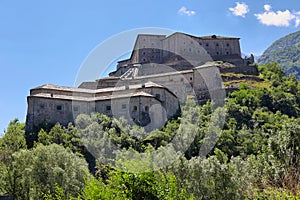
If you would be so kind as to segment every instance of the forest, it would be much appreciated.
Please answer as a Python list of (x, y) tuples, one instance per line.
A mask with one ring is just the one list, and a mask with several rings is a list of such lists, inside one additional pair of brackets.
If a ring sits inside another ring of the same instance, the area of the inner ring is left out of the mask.
[(298, 80), (300, 80), (300, 61), (299, 63), (300, 56), (299, 51), (300, 53), (300, 31), (299, 31), (292, 33), (281, 38), (274, 42), (271, 46), (267, 48), (263, 54), (258, 60), (259, 63), (263, 64), (271, 62), (276, 62), (281, 65), (281, 66), (286, 73), (287, 74), (291, 74), (295, 75)]
[(11, 196), (18, 200), (44, 199), (49, 200), (66, 200), (131, 199), (135, 200), (144, 199), (205, 199), (300, 199), (300, 84), (294, 75), (287, 76), (278, 63), (269, 63), (258, 66), (261, 80), (254, 87), (243, 83), (225, 99), (223, 107), (210, 100), (199, 106), (191, 98), (182, 107), (181, 115), (167, 122), (163, 129), (147, 133), (141, 127), (129, 125), (124, 119), (114, 119), (98, 113), (78, 115), (75, 125), (70, 123), (66, 128), (58, 124), (53, 126), (44, 124), (31, 133), (25, 133), (25, 124), (16, 119), (12, 120), (5, 131), (5, 135), (0, 140), (0, 196)]

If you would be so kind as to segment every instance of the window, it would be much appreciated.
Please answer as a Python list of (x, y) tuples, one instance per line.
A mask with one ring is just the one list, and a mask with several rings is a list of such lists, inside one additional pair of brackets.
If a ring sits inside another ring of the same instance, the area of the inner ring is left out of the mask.
[(133, 106), (133, 111), (137, 111), (137, 106)]
[(219, 45), (217, 42), (216, 44), (217, 48)]
[(122, 104), (122, 109), (126, 109), (127, 105), (126, 107), (126, 104)]
[(57, 105), (56, 108), (59, 112), (60, 111), (62, 110), (62, 105)]
[(202, 46), (202, 42), (198, 43)]
[(143, 61), (145, 62), (146, 60), (144, 57)]
[(206, 43), (206, 47), (210, 46), (208, 45), (210, 44)]
[(160, 99), (160, 94), (157, 94), (155, 95), (157, 99)]
[(80, 106), (74, 106), (73, 109), (73, 111), (78, 112), (80, 110)]
[(230, 46), (228, 42), (226, 45), (228, 48)]
[(219, 52), (216, 52), (217, 55), (219, 55)]
[(190, 76), (190, 80), (193, 80), (192, 76), (191, 78)]
[(40, 104), (40, 108), (43, 109), (45, 108), (45, 104)]
[(145, 55), (147, 53), (144, 52), (141, 54)]
[(110, 111), (111, 110), (111, 106), (109, 105), (106, 106), (106, 111)]
[(145, 111), (148, 112), (149, 110), (149, 106), (145, 106)]
[(226, 54), (229, 55), (229, 52), (227, 50)]

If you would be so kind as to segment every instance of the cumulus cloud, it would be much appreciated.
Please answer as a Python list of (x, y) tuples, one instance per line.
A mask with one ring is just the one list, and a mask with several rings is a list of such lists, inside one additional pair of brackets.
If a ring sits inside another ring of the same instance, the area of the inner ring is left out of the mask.
[(180, 15), (184, 15), (191, 16), (196, 14), (196, 12), (192, 10), (188, 10), (185, 6), (182, 6), (178, 11), (178, 12)]
[(238, 16), (245, 17), (245, 16), (249, 11), (248, 5), (244, 3), (236, 2), (236, 6), (232, 8), (229, 8), (229, 10), (234, 14), (232, 15)]
[(267, 4), (265, 5), (264, 6), (265, 11), (270, 11), (271, 10), (271, 6)]
[(300, 24), (300, 12), (296, 12), (295, 15), (295, 25), (297, 28)]
[(295, 25), (297, 28), (300, 24), (300, 12), (293, 13), (290, 11), (289, 10), (281, 11), (280, 10), (275, 12), (273, 11), (271, 11), (271, 6), (267, 4), (265, 5), (264, 6), (265, 12), (257, 14), (255, 14), (256, 18), (263, 24), (269, 26), (277, 26), (281, 27), (283, 26), (287, 27), (290, 26), (291, 22), (295, 21)]

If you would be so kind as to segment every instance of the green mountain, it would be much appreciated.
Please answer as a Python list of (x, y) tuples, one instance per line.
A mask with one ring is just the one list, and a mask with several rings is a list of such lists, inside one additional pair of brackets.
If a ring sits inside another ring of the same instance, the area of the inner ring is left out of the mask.
[(300, 80), (300, 31), (293, 33), (283, 37), (273, 43), (270, 47), (266, 49), (262, 56), (259, 58), (258, 63), (263, 64), (271, 62), (276, 62), (282, 66), (284, 71), (288, 74), (292, 74), (296, 75), (297, 79)]

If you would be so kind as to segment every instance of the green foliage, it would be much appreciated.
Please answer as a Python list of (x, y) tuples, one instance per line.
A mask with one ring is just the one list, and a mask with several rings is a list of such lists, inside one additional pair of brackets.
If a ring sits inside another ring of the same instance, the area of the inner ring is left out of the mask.
[(0, 195), (4, 195), (8, 194), (10, 190), (14, 190), (10, 186), (11, 181), (10, 176), (12, 175), (11, 171), (12, 167), (11, 163), (13, 162), (14, 158), (13, 159), (13, 154), (19, 151), (19, 150), (26, 149), (26, 143), (24, 135), (25, 132), (24, 127), (25, 129), (25, 125), (24, 123), (20, 123), (17, 119), (14, 119), (14, 120), (10, 122), (8, 127), (5, 133), (4, 137), (0, 138)]
[(300, 31), (293, 33), (283, 37), (273, 43), (263, 54), (259, 59), (259, 63), (263, 64), (268, 63), (275, 62), (279, 63), (288, 74), (295, 74), (298, 79), (300, 78), (300, 48), (299, 44), (300, 40)]
[(63, 147), (55, 144), (47, 146), (39, 145), (35, 148), (31, 150), (23, 150), (13, 154), (13, 160), (11, 165), (7, 166), (7, 171), (4, 175), (6, 183), (5, 187), (6, 193), (13, 196), (17, 199), (41, 199), (46, 195), (54, 194), (58, 187), (64, 188), (64, 199), (68, 199), (71, 195), (76, 196), (84, 186), (84, 178), (86, 175), (87, 166), (86, 162)]
[(261, 192), (259, 189), (254, 190), (253, 194), (251, 199), (260, 200), (270, 200), (268, 199), (277, 200), (299, 200), (300, 198), (300, 192), (299, 190), (295, 192), (288, 190), (289, 189), (279, 188), (270, 187), (265, 189), (264, 188)]
[(174, 172), (180, 184), (187, 188), (188, 192), (194, 195), (195, 199), (242, 199), (245, 195), (245, 189), (249, 180), (249, 178), (243, 173), (247, 172), (247, 168), (241, 167), (237, 166), (236, 162), (240, 163), (244, 162), (240, 159), (239, 160), (235, 159), (228, 163), (226, 163), (227, 157), (220, 151), (218, 151), (217, 156), (212, 156), (206, 159), (204, 158), (193, 158), (189, 161), (184, 158), (182, 158), (171, 166), (166, 170)]
[(111, 172), (110, 177), (107, 184), (103, 184), (102, 180), (97, 180), (96, 178), (92, 178), (86, 182), (86, 186), (83, 190), (80, 199), (92, 200), (101, 199), (134, 199), (132, 200), (147, 199), (152, 200), (159, 199), (163, 199), (167, 200), (172, 199), (194, 199), (192, 195), (188, 194), (184, 188), (179, 188), (177, 181), (174, 175), (170, 174), (164, 174), (160, 172), (135, 173), (116, 170)]

